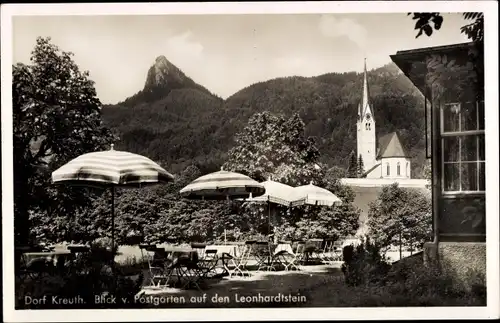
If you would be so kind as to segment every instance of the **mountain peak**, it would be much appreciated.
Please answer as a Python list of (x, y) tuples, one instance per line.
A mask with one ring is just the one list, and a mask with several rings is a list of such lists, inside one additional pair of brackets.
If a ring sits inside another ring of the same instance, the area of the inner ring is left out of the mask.
[(155, 60), (155, 66), (165, 66), (174, 65), (170, 63), (164, 55), (159, 55)]
[(161, 55), (156, 58), (154, 64), (149, 68), (145, 85), (144, 89), (150, 89), (158, 87), (168, 87), (171, 83), (182, 84), (186, 81), (186, 77), (183, 72), (169, 61), (165, 56)]

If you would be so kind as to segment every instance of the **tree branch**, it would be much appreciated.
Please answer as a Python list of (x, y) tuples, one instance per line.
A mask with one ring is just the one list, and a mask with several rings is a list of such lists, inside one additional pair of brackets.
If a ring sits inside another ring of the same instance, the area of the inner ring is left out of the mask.
[(47, 139), (44, 139), (41, 144), (39, 149), (35, 156), (33, 157), (32, 158), (35, 163), (40, 163), (40, 162), (44, 163), (45, 162), (41, 161), (42, 158), (47, 157), (47, 154), (46, 154), (49, 148), (48, 146)]

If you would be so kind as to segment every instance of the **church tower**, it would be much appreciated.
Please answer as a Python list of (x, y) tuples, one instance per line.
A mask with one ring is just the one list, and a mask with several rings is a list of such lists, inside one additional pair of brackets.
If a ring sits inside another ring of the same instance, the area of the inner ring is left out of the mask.
[(363, 86), (362, 99), (358, 107), (357, 132), (357, 159), (362, 158), (364, 171), (366, 171), (373, 167), (376, 163), (376, 145), (375, 122), (372, 109), (369, 102), (369, 95), (367, 78), (366, 59), (365, 57), (364, 68), (364, 73)]

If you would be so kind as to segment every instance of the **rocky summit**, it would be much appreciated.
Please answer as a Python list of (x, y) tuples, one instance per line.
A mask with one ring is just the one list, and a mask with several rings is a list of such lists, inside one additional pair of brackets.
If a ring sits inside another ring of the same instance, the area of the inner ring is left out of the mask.
[(179, 69), (169, 61), (163, 55), (156, 58), (155, 63), (149, 68), (146, 81), (145, 83), (144, 90), (151, 89), (157, 87), (168, 87), (172, 81), (180, 85), (184, 83), (187, 79), (185, 74)]

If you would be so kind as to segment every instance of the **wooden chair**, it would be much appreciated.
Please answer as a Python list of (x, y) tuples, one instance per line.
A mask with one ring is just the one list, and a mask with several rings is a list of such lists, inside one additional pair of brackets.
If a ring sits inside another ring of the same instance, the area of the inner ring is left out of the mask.
[(168, 283), (170, 277), (169, 273), (166, 269), (165, 263), (167, 262), (167, 258), (162, 249), (157, 248), (156, 245), (150, 245), (142, 244), (139, 245), (143, 259), (147, 261), (149, 274), (150, 286), (148, 287), (160, 288), (165, 287)]

